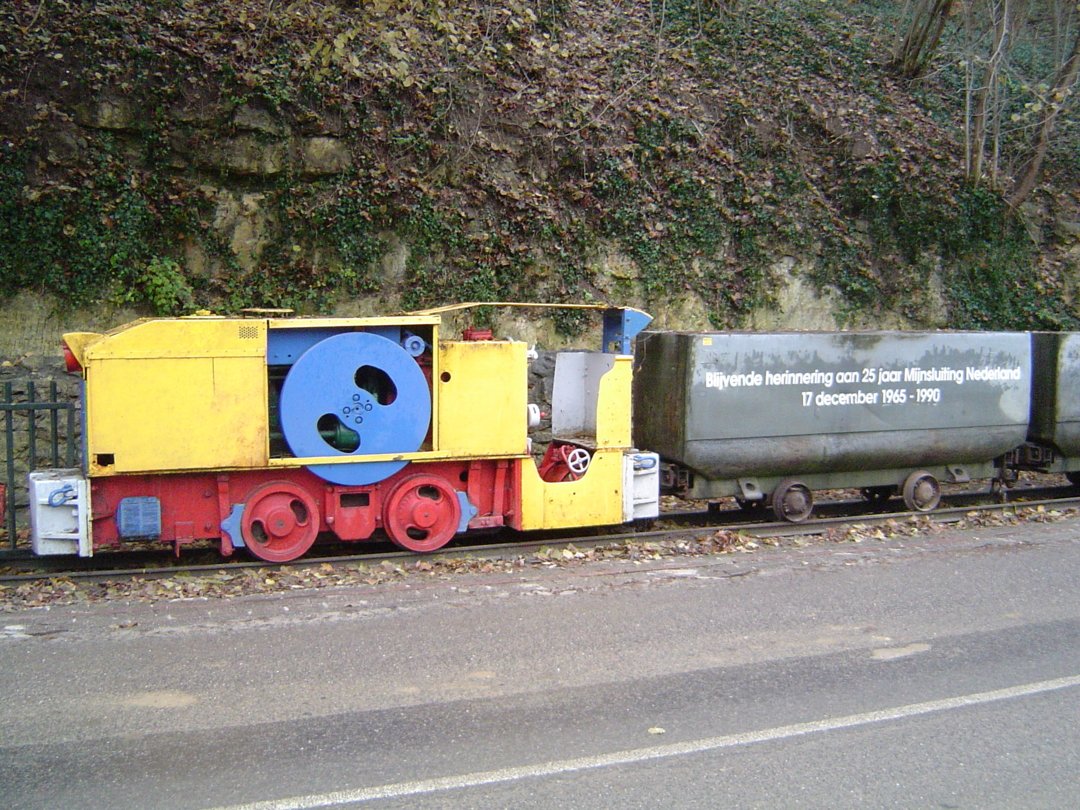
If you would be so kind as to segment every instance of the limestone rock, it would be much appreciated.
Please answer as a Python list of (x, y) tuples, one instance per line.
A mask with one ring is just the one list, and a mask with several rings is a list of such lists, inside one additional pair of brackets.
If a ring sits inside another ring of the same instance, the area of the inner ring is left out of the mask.
[(279, 141), (265, 143), (253, 135), (242, 135), (209, 144), (199, 156), (199, 161), (202, 166), (222, 172), (248, 176), (272, 177), (281, 174), (286, 167), (288, 155), (286, 144)]
[(50, 133), (44, 140), (46, 151), (46, 159), (50, 164), (65, 166), (77, 165), (86, 149), (86, 140), (80, 137), (73, 132), (65, 129)]
[(379, 235), (386, 245), (386, 251), (383, 256), (380, 263), (383, 278), (388, 281), (396, 283), (404, 280), (408, 260), (410, 251), (408, 245), (396, 235), (391, 233), (385, 233)]
[(105, 97), (89, 103), (80, 105), (76, 108), (75, 113), (76, 120), (80, 125), (92, 128), (116, 131), (122, 131), (136, 129), (136, 113), (131, 102), (125, 99), (114, 97)]
[(260, 108), (249, 106), (244, 106), (237, 109), (233, 116), (233, 124), (239, 130), (261, 133), (266, 135), (281, 136), (287, 134), (288, 128), (283, 122), (271, 113)]
[(326, 175), (340, 173), (352, 167), (352, 157), (346, 144), (340, 139), (328, 136), (316, 136), (303, 140), (301, 147), (301, 156), (304, 173), (308, 175)]
[(246, 193), (236, 195), (223, 190), (219, 195), (213, 223), (214, 228), (228, 243), (240, 266), (247, 271), (256, 267), (273, 231), (273, 218), (263, 206), (266, 195), (261, 193)]
[(1062, 241), (1067, 242), (1080, 241), (1080, 219), (1076, 219), (1063, 215), (1059, 215), (1055, 220), (1055, 233)]

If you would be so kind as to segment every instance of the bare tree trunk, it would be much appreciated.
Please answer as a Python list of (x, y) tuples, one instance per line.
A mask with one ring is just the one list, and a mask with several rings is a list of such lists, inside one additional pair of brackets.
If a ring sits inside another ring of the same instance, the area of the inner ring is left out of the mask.
[[(981, 84), (974, 86), (976, 71), (971, 63), (975, 54), (969, 53), (966, 142), (967, 152), (965, 163), (968, 181), (977, 186), (981, 183), (985, 170), (986, 147), (988, 135), (988, 116), (992, 111), (996, 113), (997, 87), (1000, 70), (1009, 46), (1010, 20), (1010, 0), (1002, 0), (988, 4), (994, 27), (992, 47), (981, 76)], [(969, 6), (969, 15), (974, 11)], [(968, 23), (973, 24), (970, 15)]]
[(989, 117), (988, 126), (990, 133), (990, 161), (988, 169), (989, 182), (992, 188), (999, 188), (999, 172), (1001, 152), (1001, 111), (1004, 105), (1002, 82), (994, 80), (989, 100), (989, 108), (995, 112)]
[(1058, 116), (1064, 106), (1080, 74), (1080, 31), (1074, 37), (1071, 51), (1056, 73), (1049, 101), (1046, 107), (1030, 156), (1019, 173), (1017, 181), (1009, 198), (1010, 207), (1016, 208), (1030, 195), (1035, 186), (1051, 141)]
[(917, 0), (912, 18), (905, 37), (896, 50), (891, 61), (891, 67), (905, 77), (910, 79), (918, 77), (925, 71), (936, 51), (946, 24), (956, 4), (956, 0)]

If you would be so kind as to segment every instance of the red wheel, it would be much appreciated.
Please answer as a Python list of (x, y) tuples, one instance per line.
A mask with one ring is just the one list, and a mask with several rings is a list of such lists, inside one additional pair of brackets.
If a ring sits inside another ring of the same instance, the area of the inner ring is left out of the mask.
[(247, 499), (241, 521), (241, 530), (246, 547), (253, 556), (269, 562), (286, 562), (298, 558), (309, 550), (317, 536), (319, 525), (318, 509), (314, 498), (302, 488), (287, 482), (271, 482), (258, 487)]
[(414, 552), (430, 552), (439, 549), (452, 539), (458, 528), (461, 516), (461, 509), (456, 491), (444, 480), (435, 476), (419, 474), (405, 478), (397, 485), (385, 502), (383, 516), (383, 526), (390, 539), (398, 546)]

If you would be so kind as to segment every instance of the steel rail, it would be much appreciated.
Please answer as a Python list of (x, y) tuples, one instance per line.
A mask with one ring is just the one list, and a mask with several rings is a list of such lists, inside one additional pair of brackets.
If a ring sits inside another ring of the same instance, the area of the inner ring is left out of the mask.
[[(286, 564), (254, 560), (234, 560), (211, 563), (100, 569), (81, 569), (0, 575), (0, 584), (15, 585), (53, 579), (93, 582), (141, 578), (149, 579), (267, 569), (300, 571), (325, 565), (367, 564), (385, 561), (443, 560), (461, 558), (493, 560), (524, 557), (548, 548), (555, 549), (573, 547), (587, 550), (624, 542), (666, 540), (725, 530), (752, 538), (782, 538), (821, 535), (836, 527), (872, 526), (922, 519), (929, 523), (955, 523), (974, 513), (1012, 512), (1043, 507), (1059, 509), (1080, 508), (1080, 496), (1074, 494), (1063, 498), (1043, 498), (1032, 500), (1011, 500), (1001, 503), (979, 503), (940, 507), (931, 512), (881, 511), (814, 517), (802, 523), (771, 521), (732, 521), (742, 510), (680, 512), (663, 514), (652, 523), (673, 522), (683, 524), (660, 528), (581, 535), (549, 532), (539, 536), (531, 534), (519, 540), (449, 546), (424, 555), (385, 546), (381, 549), (355, 554), (327, 556), (306, 556)], [(821, 506), (833, 510), (865, 504), (860, 501), (833, 501)], [(987, 493), (951, 495), (962, 500)]]

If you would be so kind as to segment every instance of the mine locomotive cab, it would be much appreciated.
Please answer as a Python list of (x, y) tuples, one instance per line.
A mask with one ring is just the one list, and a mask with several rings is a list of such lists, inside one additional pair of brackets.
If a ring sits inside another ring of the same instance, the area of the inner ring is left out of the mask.
[(435, 550), (468, 529), (506, 526), (522, 530), (619, 523), (656, 510), (655, 485), (634, 480), (635, 467), (650, 467), (630, 445), (630, 355), (632, 338), (649, 320), (642, 312), (589, 306), (604, 315), (604, 346), (600, 352), (560, 354), (556, 368), (552, 462), (541, 475), (529, 452), (528, 347), (523, 342), (495, 339), (483, 330), (468, 330), (457, 340), (441, 333), (444, 309), (391, 317), (352, 318), (198, 317), (136, 321), (105, 334), (78, 333), (65, 336), (70, 368), (84, 377), (85, 469), (41, 478), (37, 524), (65, 540), (41, 545), (42, 553), (80, 552), (145, 538), (158, 539), (176, 548), (198, 540), (217, 539), (226, 556), (239, 547), (266, 561), (287, 561), (304, 554), (324, 532), (344, 541), (365, 540), (381, 532), (400, 547), (419, 552)]

